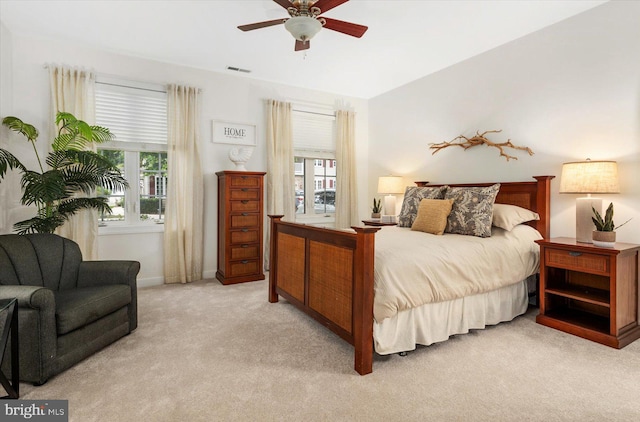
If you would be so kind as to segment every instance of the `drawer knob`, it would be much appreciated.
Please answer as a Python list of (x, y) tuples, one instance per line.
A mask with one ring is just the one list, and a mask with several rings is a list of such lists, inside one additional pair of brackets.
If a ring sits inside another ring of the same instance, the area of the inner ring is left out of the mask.
[(249, 190), (245, 188), (242, 188), (241, 190), (242, 192), (246, 192)]
[(249, 245), (247, 244), (242, 244), (241, 247), (244, 248), (248, 248)]
[(245, 229), (240, 230), (243, 232), (248, 232), (248, 229), (245, 228)]
[(246, 204), (250, 201), (247, 200), (242, 200), (241, 203)]
[(246, 216), (249, 214), (247, 213), (241, 213), (242, 216)]
[(246, 264), (250, 261), (246, 260), (242, 260), (241, 262), (242, 264)]
[(570, 256), (577, 257), (582, 255), (582, 253), (580, 252), (570, 251), (569, 254)]

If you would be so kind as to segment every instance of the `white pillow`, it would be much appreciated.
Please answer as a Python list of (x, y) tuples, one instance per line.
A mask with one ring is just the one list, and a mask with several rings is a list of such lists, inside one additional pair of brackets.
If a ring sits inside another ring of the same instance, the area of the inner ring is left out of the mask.
[(529, 221), (540, 220), (540, 218), (538, 214), (530, 210), (513, 205), (501, 204), (493, 203), (493, 212), (492, 225), (501, 228), (510, 232), (515, 226)]

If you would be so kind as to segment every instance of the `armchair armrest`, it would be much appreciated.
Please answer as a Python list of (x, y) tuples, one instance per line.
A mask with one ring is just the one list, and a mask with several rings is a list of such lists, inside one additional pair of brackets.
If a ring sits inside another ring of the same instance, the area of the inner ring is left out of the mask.
[(20, 357), (20, 373), (27, 379), (36, 380), (36, 383), (43, 383), (48, 377), (48, 367), (57, 354), (57, 336), (55, 315), (56, 307), (55, 297), (52, 290), (41, 286), (19, 285), (1, 285), (0, 290), (0, 298), (17, 298), (18, 302), (19, 337)]
[(131, 289), (131, 303), (129, 306), (129, 311), (130, 331), (133, 331), (137, 326), (137, 275), (140, 269), (140, 263), (136, 261), (112, 260), (110, 261), (84, 261), (80, 263), (77, 286), (80, 287), (87, 287), (114, 284), (128, 284)]
[(47, 288), (39, 286), (21, 285), (2, 285), (0, 288), (0, 299), (7, 299), (16, 298), (18, 301), (18, 307), (45, 310), (49, 307), (55, 315), (55, 300), (53, 291)]
[(140, 268), (139, 262), (135, 261), (126, 261), (113, 260), (109, 261), (84, 261), (80, 263), (77, 287), (88, 287), (113, 284), (129, 284), (132, 288), (136, 288), (136, 278)]

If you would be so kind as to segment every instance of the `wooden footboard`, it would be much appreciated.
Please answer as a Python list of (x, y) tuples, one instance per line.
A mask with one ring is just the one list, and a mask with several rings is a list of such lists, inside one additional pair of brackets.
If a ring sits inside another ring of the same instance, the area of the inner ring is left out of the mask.
[[(355, 369), (361, 376), (372, 372), (373, 350), (373, 321), (375, 234), (380, 227), (353, 227), (354, 232), (329, 229), (281, 221), (282, 216), (275, 215), (271, 217), (269, 289), (269, 302), (278, 302), (279, 295), (327, 327), (354, 346), (355, 350)], [(530, 223), (545, 237), (549, 237), (550, 206), (550, 181), (555, 176), (535, 176), (536, 182), (503, 182), (495, 202), (516, 205), (538, 212), (541, 219)], [(485, 186), (491, 183), (451, 184), (448, 186)]]
[(355, 369), (361, 376), (372, 372), (373, 350), (373, 316), (374, 248), (376, 227), (354, 227), (355, 232), (333, 230), (281, 221), (282, 216), (271, 216), (271, 238), (269, 284), (269, 302), (278, 302), (279, 295), (327, 327), (355, 347)]

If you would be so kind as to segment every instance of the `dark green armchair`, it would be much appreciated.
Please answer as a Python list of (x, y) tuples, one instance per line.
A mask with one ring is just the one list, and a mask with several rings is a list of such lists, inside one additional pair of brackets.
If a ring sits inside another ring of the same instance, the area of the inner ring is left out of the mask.
[[(74, 241), (52, 234), (31, 234), (22, 236), (10, 234), (0, 236), (0, 298), (18, 298), (20, 380), (39, 385), (85, 358), (133, 331), (137, 326), (137, 293), (136, 278), (140, 268), (139, 261), (83, 261), (80, 249)], [(3, 365), (8, 365), (10, 359), (6, 358)]]

